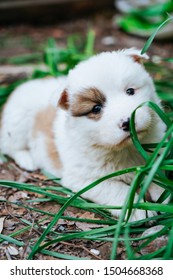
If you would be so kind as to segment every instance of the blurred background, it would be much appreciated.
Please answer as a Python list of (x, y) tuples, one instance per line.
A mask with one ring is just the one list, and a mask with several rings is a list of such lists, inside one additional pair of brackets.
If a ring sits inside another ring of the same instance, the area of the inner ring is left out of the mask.
[[(123, 48), (136, 47), (142, 49), (147, 39), (161, 22), (171, 15), (173, 10), (173, 1), (159, 0), (128, 0), (98, 0), (94, 1), (90, 0), (0, 0), (0, 84), (12, 82), (22, 77), (23, 78), (30, 76), (36, 67), (44, 71), (48, 71), (44, 64), (57, 64), (58, 60), (69, 64), (64, 71), (62, 64), (58, 73), (56, 65), (52, 66), (51, 73), (56, 75), (65, 73), (79, 61), (97, 52), (108, 50), (115, 50)], [(159, 33), (150, 48), (149, 53), (156, 62), (161, 58), (168, 58), (172, 57), (173, 43), (173, 24), (171, 22)], [(49, 53), (53, 50), (55, 62), (50, 62), (51, 58), (46, 56), (45, 52)]]

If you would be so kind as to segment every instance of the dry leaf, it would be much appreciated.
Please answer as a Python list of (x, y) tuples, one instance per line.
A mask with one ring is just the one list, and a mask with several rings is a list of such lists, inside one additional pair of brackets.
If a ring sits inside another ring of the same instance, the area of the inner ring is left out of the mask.
[(95, 214), (87, 211), (83, 213), (75, 213), (71, 211), (67, 210), (64, 212), (64, 216), (74, 217), (75, 218), (90, 219), (96, 220), (99, 219), (95, 217)]
[(26, 209), (24, 208), (18, 207), (14, 207), (13, 205), (14, 211), (13, 209), (13, 214), (14, 214), (19, 217), (23, 216), (26, 211)]
[(16, 192), (12, 195), (10, 196), (8, 200), (11, 202), (15, 202), (21, 199), (26, 198), (28, 197), (27, 193), (23, 191), (18, 191)]
[(7, 249), (9, 254), (13, 256), (15, 256), (19, 254), (19, 252), (15, 247), (11, 246), (10, 245)]
[(50, 220), (49, 219), (45, 219), (47, 220), (43, 220), (42, 222), (38, 223), (43, 226), (46, 225), (50, 223)]
[(91, 230), (89, 229), (96, 228), (105, 227), (106, 225), (91, 223), (81, 222), (77, 222), (75, 223), (78, 228), (84, 231)]
[(28, 196), (26, 192), (22, 191), (18, 191), (14, 193), (14, 194), (9, 196), (8, 200), (11, 202), (16, 202), (20, 200), (21, 199), (27, 198)]
[(6, 247), (5, 252), (7, 260), (12, 260), (11, 255), (9, 253), (8, 249)]
[(36, 173), (31, 173), (30, 176), (35, 179), (39, 180), (43, 181), (41, 180), (46, 180), (47, 178), (45, 175)]
[(1, 215), (4, 216), (10, 215), (9, 214), (9, 213), (7, 209), (5, 208), (6, 209), (1, 208), (0, 211), (1, 211)]
[(1, 234), (3, 230), (5, 217), (1, 217), (0, 220), (0, 232)]
[(87, 211), (86, 212), (81, 214), (82, 215), (77, 215), (78, 218), (89, 219), (97, 220), (97, 218), (95, 218), (95, 214)]
[[(81, 222), (76, 222), (76, 226), (82, 230), (85, 231), (89, 230), (93, 228), (97, 228), (104, 227), (107, 225), (93, 223)], [(96, 219), (95, 214), (87, 211), (86, 212), (80, 215), (78, 215), (78, 218), (87, 219), (97, 220), (97, 217)]]
[[(78, 214), (80, 213), (74, 214), (73, 212), (69, 211), (65, 212), (64, 214), (68, 216), (73, 217), (84, 219), (87, 219), (98, 220), (95, 216), (95, 214), (87, 211), (81, 214), (82, 213)], [(91, 230), (89, 229), (96, 228), (104, 227), (107, 225), (93, 223), (81, 222), (76, 221), (75, 223), (78, 228), (84, 231)]]
[(29, 173), (25, 172), (22, 172), (19, 177), (17, 181), (21, 183), (23, 183), (27, 182), (27, 181), (30, 177), (29, 178)]
[(15, 221), (10, 220), (12, 219), (8, 220), (6, 219), (4, 223), (4, 228), (6, 228), (8, 230), (14, 230), (16, 226), (14, 222)]
[(0, 177), (1, 180), (6, 180), (15, 181), (15, 176), (11, 170), (6, 170), (5, 168), (1, 170)]

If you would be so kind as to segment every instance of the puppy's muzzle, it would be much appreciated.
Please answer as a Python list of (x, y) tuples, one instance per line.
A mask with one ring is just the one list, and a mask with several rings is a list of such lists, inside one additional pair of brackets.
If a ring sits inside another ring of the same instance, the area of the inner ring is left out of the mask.
[(126, 118), (128, 119), (124, 121), (123, 119), (121, 123), (120, 122), (120, 127), (123, 131), (128, 132), (130, 129), (130, 118)]

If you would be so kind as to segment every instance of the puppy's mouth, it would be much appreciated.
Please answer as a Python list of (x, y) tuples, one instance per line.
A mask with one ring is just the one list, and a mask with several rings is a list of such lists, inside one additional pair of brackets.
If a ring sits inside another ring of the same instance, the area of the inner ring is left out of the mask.
[[(126, 145), (131, 143), (132, 142), (131, 139), (130, 133), (129, 133), (120, 141), (122, 142), (120, 142), (115, 146), (120, 147), (126, 146)], [(147, 133), (147, 129), (143, 130), (136, 131), (138, 138), (141, 138), (139, 139), (143, 138), (143, 136)]]

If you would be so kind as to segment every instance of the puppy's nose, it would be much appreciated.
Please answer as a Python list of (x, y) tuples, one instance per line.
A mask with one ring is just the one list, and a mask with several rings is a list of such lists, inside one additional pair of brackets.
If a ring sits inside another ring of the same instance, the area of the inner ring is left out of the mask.
[(129, 118), (125, 121), (123, 120), (121, 124), (120, 128), (124, 130), (122, 131), (127, 131), (125, 132), (129, 131), (130, 127), (130, 118)]

